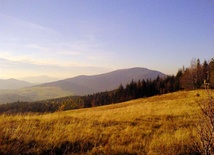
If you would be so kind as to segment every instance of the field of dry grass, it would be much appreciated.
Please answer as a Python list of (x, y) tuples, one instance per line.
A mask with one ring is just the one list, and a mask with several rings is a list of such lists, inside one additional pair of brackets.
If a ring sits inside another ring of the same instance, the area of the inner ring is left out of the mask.
[(182, 91), (174, 93), (147, 98), (134, 100), (118, 104), (114, 104), (105, 106), (92, 108), (58, 112), (56, 113), (39, 115), (35, 114), (15, 115), (0, 115), (0, 154), (131, 154), (137, 154), (160, 155), (191, 154), (195, 153), (194, 142), (191, 137), (195, 134), (193, 125), (197, 120), (197, 116), (201, 114), (197, 102), (206, 98), (208, 94), (203, 90), (196, 91)]

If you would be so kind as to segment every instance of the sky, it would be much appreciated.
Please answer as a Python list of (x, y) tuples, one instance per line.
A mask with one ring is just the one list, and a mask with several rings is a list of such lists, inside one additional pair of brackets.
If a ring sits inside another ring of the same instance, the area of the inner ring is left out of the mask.
[(199, 58), (202, 63), (205, 59), (210, 60), (214, 55), (214, 0), (0, 0), (0, 78), (3, 79), (45, 75), (62, 79), (79, 75), (88, 75), (99, 74), (119, 69), (137, 67), (145, 67), (153, 70), (157, 70), (169, 75), (176, 74), (179, 68), (190, 65), (190, 61), (194, 58)]

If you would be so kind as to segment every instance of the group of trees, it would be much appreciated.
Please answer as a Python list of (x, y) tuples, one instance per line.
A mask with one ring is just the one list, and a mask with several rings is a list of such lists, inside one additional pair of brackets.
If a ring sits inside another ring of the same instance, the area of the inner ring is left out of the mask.
[(200, 59), (193, 59), (191, 62), (191, 66), (187, 68), (185, 68), (183, 67), (182, 73), (181, 84), (180, 82), (182, 88), (190, 90), (192, 89), (196, 89), (210, 87), (214, 87), (214, 59), (212, 59), (209, 63), (205, 60), (202, 65), (200, 62)]
[(52, 112), (66, 110), (81, 108), (93, 107), (97, 106), (104, 105), (126, 101), (139, 98), (153, 96), (153, 95), (162, 94), (173, 92), (183, 89), (195, 89), (209, 87), (214, 87), (214, 58), (208, 64), (206, 59), (202, 65), (199, 59), (197, 60), (193, 59), (191, 63), (191, 66), (186, 68), (181, 69), (177, 72), (176, 76), (173, 75), (162, 78), (158, 76), (157, 78), (153, 80), (149, 79), (145, 80), (144, 79), (137, 81), (132, 81), (125, 86), (121, 84), (117, 89), (110, 91), (102, 92), (94, 94), (83, 96), (72, 96), (35, 102), (18, 102), (0, 105), (0, 113), (5, 113), (5, 112), (9, 113), (36, 112)]
[(176, 91), (180, 89), (179, 82), (179, 75), (177, 76), (168, 76), (165, 78), (160, 78), (159, 76), (154, 80), (149, 79), (145, 80), (140, 80), (136, 82), (132, 81), (124, 87), (123, 85), (120, 85), (116, 90), (105, 92), (98, 93), (82, 97), (83, 101), (85, 107), (90, 107), (104, 105), (108, 104), (121, 102), (130, 100), (135, 99), (152, 96), (154, 95), (167, 93)]

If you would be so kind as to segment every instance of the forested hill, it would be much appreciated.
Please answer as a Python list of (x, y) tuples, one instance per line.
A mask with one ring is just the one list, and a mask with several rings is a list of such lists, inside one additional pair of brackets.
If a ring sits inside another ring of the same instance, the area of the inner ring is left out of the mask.
[(39, 86), (44, 87), (57, 87), (62, 89), (63, 90), (73, 92), (73, 94), (78, 95), (85, 95), (104, 91), (108, 91), (116, 89), (120, 84), (124, 85), (124, 86), (129, 83), (133, 80), (135, 81), (140, 80), (152, 79), (153, 81), (158, 76), (162, 78), (166, 76), (166, 75), (158, 71), (152, 70), (145, 68), (136, 68), (138, 67), (134, 68), (117, 70), (112, 72), (98, 75), (86, 76), (84, 75), (66, 79), (54, 82), (43, 84)]
[(25, 88), (9, 91), (3, 91), (5, 90), (0, 91), (0, 104), (8, 103), (18, 101), (33, 101), (44, 100), (48, 99), (57, 98), (73, 95), (86, 95), (105, 91), (109, 91), (119, 88), (117, 87), (121, 84), (125, 85), (133, 80), (135, 81), (145, 79), (155, 79), (158, 75), (161, 77), (165, 77), (166, 75), (160, 72), (144, 68), (131, 68), (129, 69), (123, 69), (103, 74), (97, 75), (85, 76), (79, 76), (58, 81), (46, 83), (41, 85), (36, 85), (31, 87)]

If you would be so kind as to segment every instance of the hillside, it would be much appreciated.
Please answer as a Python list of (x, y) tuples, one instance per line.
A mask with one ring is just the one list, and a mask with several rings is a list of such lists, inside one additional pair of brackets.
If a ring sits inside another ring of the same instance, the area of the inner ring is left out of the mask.
[[(25, 88), (23, 88), (16, 90), (1, 90), (0, 93), (0, 104), (13, 102), (16, 101), (35, 101), (56, 98), (63, 97), (71, 95), (85, 95), (99, 92), (108, 90), (112, 90), (118, 88), (120, 84), (126, 85), (128, 83), (132, 80), (136, 80), (134, 81), (145, 79), (155, 79), (159, 75), (160, 77), (164, 77), (166, 75), (162, 73), (157, 71), (151, 70), (144, 68), (131, 68), (129, 69), (124, 69), (111, 72), (103, 74), (97, 75), (88, 76), (84, 75), (53, 82), (43, 84)], [(14, 96), (12, 98), (8, 97), (10, 96)]]
[(57, 87), (63, 89), (61, 90), (69, 91), (73, 92), (76, 95), (85, 95), (99, 92), (103, 91), (107, 91), (115, 89), (121, 84), (125, 85), (133, 80), (136, 81), (140, 80), (153, 79), (157, 78), (158, 74), (161, 77), (165, 77), (166, 75), (158, 71), (150, 70), (146, 68), (132, 68), (128, 69), (123, 69), (103, 74), (98, 75), (86, 76), (84, 75), (66, 79), (54, 82), (43, 84), (39, 86), (44, 87)]
[(33, 76), (21, 78), (21, 80), (31, 82), (29, 83), (37, 84), (41, 84), (51, 82), (59, 80), (56, 78), (51, 77), (43, 75), (44, 76)]
[(31, 101), (31, 99), (27, 97), (22, 96), (17, 94), (10, 93), (6, 94), (8, 93), (4, 94), (0, 94), (0, 104), (3, 103), (7, 103), (21, 101)]
[(197, 118), (200, 114), (198, 105), (196, 101), (201, 101), (206, 99), (207, 95), (206, 91), (200, 90), (195, 91), (183, 91), (141, 99), (111, 105), (92, 108), (67, 111), (41, 115), (35, 114), (18, 115), (14, 116), (0, 115), (0, 154), (87, 154), (142, 154), (155, 155), (196, 154), (197, 152), (192, 138), (195, 134), (193, 124), (197, 122)]
[(22, 101), (29, 101), (27, 102), (52, 98), (58, 98), (60, 97), (72, 95), (72, 93), (67, 91), (64, 91), (59, 88), (47, 87), (25, 87), (27, 88), (23, 88), (15, 90), (0, 90), (0, 104), (11, 103), (11, 102)]
[(31, 86), (34, 85), (30, 83), (25, 81), (14, 79), (0, 79), (0, 90), (11, 89), (18, 89)]

